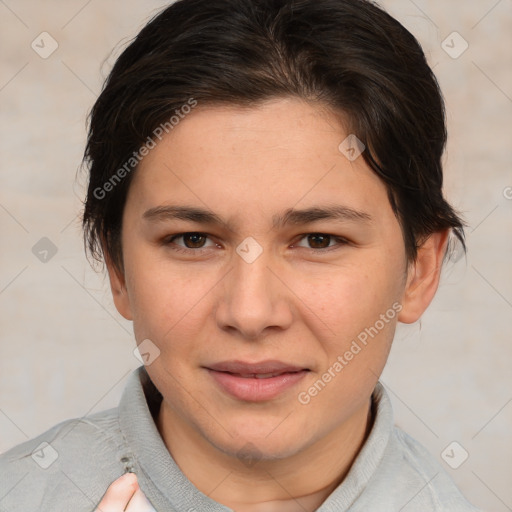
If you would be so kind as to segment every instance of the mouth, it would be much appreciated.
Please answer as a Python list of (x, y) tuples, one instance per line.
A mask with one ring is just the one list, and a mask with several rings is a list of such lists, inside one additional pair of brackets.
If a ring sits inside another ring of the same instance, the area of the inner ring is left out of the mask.
[(222, 372), (232, 375), (243, 378), (247, 378), (266, 379), (276, 377), (287, 373), (294, 374), (292, 373), (297, 373), (300, 371), (295, 371), (293, 372), (282, 372), (268, 373), (262, 374), (264, 373), (257, 374), (259, 373), (249, 374), (241, 374), (229, 372)]
[(278, 361), (265, 361), (258, 363), (248, 363), (240, 361), (227, 361), (204, 367), (208, 372), (219, 389), (230, 396), (243, 401), (257, 402), (266, 401), (276, 398), (296, 385), (311, 369)]

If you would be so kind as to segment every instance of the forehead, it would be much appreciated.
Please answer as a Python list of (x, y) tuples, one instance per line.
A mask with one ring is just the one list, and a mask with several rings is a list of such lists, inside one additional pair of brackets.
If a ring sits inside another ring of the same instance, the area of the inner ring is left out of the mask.
[(293, 99), (281, 99), (266, 102), (252, 108), (229, 106), (198, 106), (172, 129), (141, 162), (132, 182), (131, 193), (145, 209), (171, 203), (193, 204), (234, 217), (255, 214), (267, 216), (272, 223), (276, 223), (276, 212), (281, 212), (283, 208), (304, 207), (328, 203), (332, 206), (336, 204), (359, 211), (367, 211), (369, 216), (378, 212), (379, 208), (389, 209), (385, 187), (377, 176), (368, 168), (362, 157), (352, 159), (347, 157), (345, 140), (351, 135), (344, 126), (342, 117), (335, 115), (324, 107)]

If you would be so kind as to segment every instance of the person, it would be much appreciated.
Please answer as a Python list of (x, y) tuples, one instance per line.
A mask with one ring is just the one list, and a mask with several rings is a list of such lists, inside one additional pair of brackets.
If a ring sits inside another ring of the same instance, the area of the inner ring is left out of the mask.
[(442, 93), (417, 40), (395, 19), (369, 0), (178, 0), (152, 19), (118, 58), (92, 111), (85, 158), (90, 180), (82, 219), (86, 247), (94, 259), (105, 263), (116, 309), (131, 322), (143, 365), (132, 373), (118, 407), (63, 422), (0, 456), (0, 509), (11, 511), (156, 511), (319, 512), (475, 511), (432, 454), (394, 424), (390, 400), (380, 380), (398, 323), (416, 323), (433, 299), (453, 239), (464, 247), (464, 223), (443, 196), (442, 157), (447, 137)]

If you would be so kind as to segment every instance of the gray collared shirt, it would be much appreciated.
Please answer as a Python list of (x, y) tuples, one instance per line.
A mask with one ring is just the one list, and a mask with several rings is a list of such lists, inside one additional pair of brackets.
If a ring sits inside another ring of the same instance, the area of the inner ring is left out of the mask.
[[(37, 437), (21, 444), (0, 455), (0, 512), (93, 512), (110, 484), (128, 470), (136, 472), (142, 490), (158, 512), (230, 512), (229, 508), (214, 501), (198, 490), (179, 469), (166, 447), (155, 425), (155, 419), (162, 397), (149, 378), (144, 366), (140, 366), (129, 378), (118, 407), (81, 418), (61, 422)], [(324, 512), (479, 512), (466, 501), (442, 467), (420, 444), (394, 425), (391, 403), (383, 386), (378, 383), (372, 396), (375, 412), (375, 421), (369, 436), (344, 480), (316, 511)]]

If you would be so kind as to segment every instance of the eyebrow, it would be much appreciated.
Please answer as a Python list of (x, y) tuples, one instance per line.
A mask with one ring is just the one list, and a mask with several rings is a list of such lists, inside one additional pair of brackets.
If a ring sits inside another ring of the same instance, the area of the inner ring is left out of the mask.
[[(273, 228), (274, 230), (287, 225), (302, 225), (315, 222), (321, 220), (331, 220), (369, 223), (373, 219), (368, 213), (345, 206), (339, 205), (333, 205), (331, 206), (316, 206), (301, 210), (291, 209), (286, 210), (281, 214), (273, 216)], [(143, 217), (146, 221), (159, 222), (176, 219), (194, 222), (200, 224), (207, 224), (221, 226), (229, 230), (234, 231), (233, 227), (231, 223), (224, 220), (217, 214), (209, 210), (201, 208), (189, 206), (183, 206), (164, 205), (151, 208), (144, 212)]]

